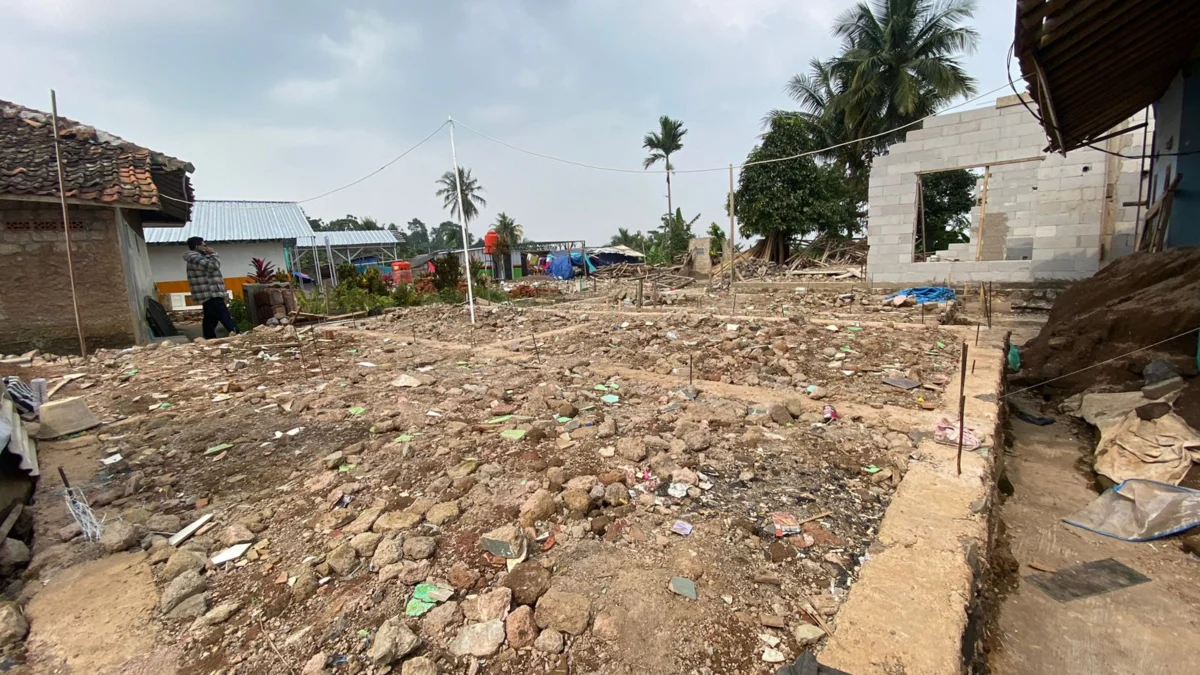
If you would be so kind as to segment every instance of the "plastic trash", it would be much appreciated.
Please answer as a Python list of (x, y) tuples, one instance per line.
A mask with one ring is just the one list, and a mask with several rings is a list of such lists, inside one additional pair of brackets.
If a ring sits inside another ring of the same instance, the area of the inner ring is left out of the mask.
[(1009, 371), (1014, 373), (1020, 371), (1021, 366), (1020, 351), (1016, 345), (1010, 344), (1007, 355), (1007, 367)]
[(1111, 488), (1087, 506), (1063, 521), (1068, 524), (1100, 534), (1125, 541), (1138, 542), (1169, 536), (1200, 525), (1200, 491), (1144, 479), (1128, 479)]
[(840, 416), (836, 410), (832, 405), (825, 405), (823, 409), (823, 416), (824, 420), (827, 424), (840, 419)]

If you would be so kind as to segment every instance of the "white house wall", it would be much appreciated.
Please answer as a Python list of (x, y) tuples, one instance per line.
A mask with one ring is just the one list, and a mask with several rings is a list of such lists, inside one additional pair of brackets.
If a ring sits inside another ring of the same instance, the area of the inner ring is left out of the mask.
[[(222, 244), (213, 243), (212, 247), (220, 258), (223, 276), (228, 278), (245, 276), (251, 272), (251, 258), (264, 259), (274, 264), (277, 269), (284, 269), (285, 263), (283, 242), (242, 242)], [(188, 251), (186, 245), (150, 245), (149, 250), (150, 263), (155, 283), (186, 280), (186, 264), (182, 256)]]

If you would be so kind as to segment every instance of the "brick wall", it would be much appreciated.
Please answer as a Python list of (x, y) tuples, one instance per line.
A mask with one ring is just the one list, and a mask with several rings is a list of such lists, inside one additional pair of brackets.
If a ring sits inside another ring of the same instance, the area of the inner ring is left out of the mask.
[[(18, 353), (35, 347), (57, 353), (78, 353), (78, 340), (73, 312), (60, 205), (56, 204), (0, 200), (0, 353)], [(129, 346), (137, 341), (128, 297), (117, 228), (115, 208), (70, 205), (68, 214), (72, 222), (71, 245), (81, 320), (88, 348)]]
[[(1063, 156), (1042, 154), (1047, 141), (1040, 125), (1014, 97), (1007, 97), (993, 107), (933, 117), (874, 162), (870, 177), (868, 223), (869, 252), (867, 273), (877, 283), (919, 283), (953, 281), (1027, 282), (1045, 279), (1082, 279), (1095, 273), (1101, 266), (1103, 245), (1106, 260), (1129, 250), (1131, 220), (1118, 201), (1136, 189), (1137, 162), (1109, 162), (1110, 157), (1094, 149), (1080, 149)], [(980, 207), (972, 209), (971, 243), (954, 245), (936, 262), (913, 262), (917, 213), (917, 177), (919, 173), (989, 166), (986, 216), (980, 244)], [(1133, 139), (1127, 136), (1109, 142), (1127, 150)], [(1135, 134), (1140, 145), (1140, 129)]]

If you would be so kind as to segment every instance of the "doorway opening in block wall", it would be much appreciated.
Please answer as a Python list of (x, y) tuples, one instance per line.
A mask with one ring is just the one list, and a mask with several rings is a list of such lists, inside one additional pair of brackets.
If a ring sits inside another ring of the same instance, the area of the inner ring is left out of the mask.
[(913, 260), (917, 262), (1029, 260), (1032, 256), (1039, 164), (1043, 157), (1034, 157), (922, 173), (918, 174)]
[(916, 217), (913, 262), (942, 259), (959, 254), (964, 255), (970, 242), (971, 212), (977, 201), (977, 186), (984, 172), (983, 168), (966, 168), (918, 174), (917, 179)]

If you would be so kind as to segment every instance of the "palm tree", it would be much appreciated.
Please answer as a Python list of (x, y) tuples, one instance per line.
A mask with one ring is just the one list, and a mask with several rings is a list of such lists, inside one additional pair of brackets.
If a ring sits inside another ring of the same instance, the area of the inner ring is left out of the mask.
[(462, 209), (463, 221), (467, 225), (478, 216), (480, 207), (486, 207), (487, 201), (480, 195), (484, 190), (472, 176), (470, 170), (457, 166), (458, 180), (456, 184), (454, 171), (446, 171), (435, 183), (440, 186), (436, 191), (436, 195), (443, 198), (444, 208), (450, 209), (452, 216), (459, 217), (459, 187), (457, 183), (461, 183), (461, 191), (463, 200)]
[(672, 154), (682, 149), (683, 145), (682, 140), (687, 132), (681, 120), (674, 120), (664, 115), (659, 118), (659, 130), (646, 134), (644, 138), (643, 147), (651, 152), (644, 161), (644, 169), (648, 169), (662, 160), (666, 170), (668, 208), (668, 214), (674, 213), (672, 202), (670, 173), (674, 168), (669, 161)]
[(512, 246), (521, 242), (523, 238), (523, 227), (512, 218), (502, 211), (498, 214), (496, 222), (492, 228), (498, 237), (498, 249), (503, 252), (509, 251)]
[(834, 34), (843, 39), (844, 50), (831, 67), (845, 84), (843, 111), (847, 126), (854, 131), (882, 131), (915, 121), (929, 115), (958, 96), (968, 96), (976, 91), (976, 81), (966, 74), (959, 56), (975, 52), (980, 39), (979, 32), (961, 23), (973, 16), (976, 0), (876, 0), (873, 6), (861, 2), (841, 15), (835, 23)]
[(638, 242), (637, 235), (624, 228), (618, 228), (618, 233), (612, 236), (609, 243), (610, 246), (615, 246), (622, 245), (635, 249)]

